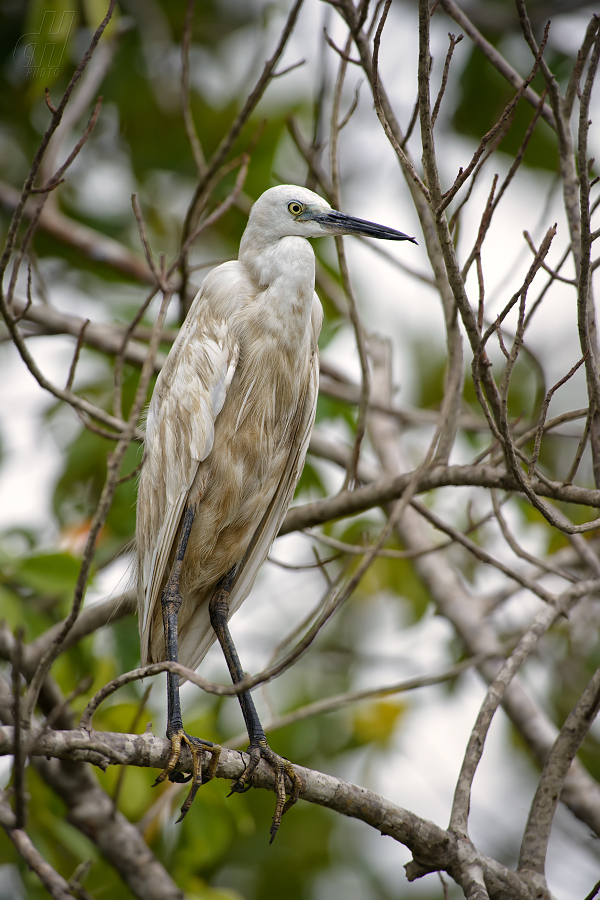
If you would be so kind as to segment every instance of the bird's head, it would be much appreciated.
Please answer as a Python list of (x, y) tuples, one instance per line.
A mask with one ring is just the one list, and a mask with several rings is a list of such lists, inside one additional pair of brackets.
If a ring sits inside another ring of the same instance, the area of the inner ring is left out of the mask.
[(313, 238), (331, 234), (336, 235), (350, 234), (388, 240), (416, 242), (415, 238), (393, 229), (360, 219), (348, 216), (333, 209), (323, 198), (306, 188), (293, 185), (281, 185), (265, 191), (252, 207), (248, 225), (250, 229), (259, 231), (266, 240), (277, 240), (286, 236), (300, 236), (306, 238)]

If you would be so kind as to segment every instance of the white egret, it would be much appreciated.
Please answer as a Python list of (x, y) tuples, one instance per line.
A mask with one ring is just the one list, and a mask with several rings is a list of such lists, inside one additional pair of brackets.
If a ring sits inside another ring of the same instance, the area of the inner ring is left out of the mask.
[[(318, 388), (318, 338), (324, 313), (314, 290), (316, 260), (308, 239), (331, 234), (356, 234), (381, 239), (417, 241), (403, 233), (336, 212), (321, 197), (303, 187), (284, 185), (268, 189), (253, 205), (236, 260), (217, 267), (206, 277), (158, 378), (148, 411), (144, 463), (140, 477), (137, 510), (138, 599), (142, 665), (167, 658), (195, 669), (217, 637), (235, 684), (244, 676), (228, 627), (228, 618), (246, 598), (284, 518), (302, 470), (315, 414)], [(250, 764), (231, 790), (246, 791), (261, 756), (270, 764), (277, 779), (277, 802), (271, 833), (273, 840), (286, 805), (285, 772), (294, 786), (287, 807), (298, 797), (299, 782), (292, 764), (270, 750), (249, 691), (238, 695), (249, 736)], [(216, 769), (219, 747), (184, 732), (180, 707), (178, 675), (168, 673), (168, 734), (172, 747), (169, 763), (155, 782), (190, 780), (175, 772), (182, 742), (188, 745), (193, 759), (192, 786), (180, 812), (183, 819), (202, 781), (201, 750), (212, 752), (209, 779)]]

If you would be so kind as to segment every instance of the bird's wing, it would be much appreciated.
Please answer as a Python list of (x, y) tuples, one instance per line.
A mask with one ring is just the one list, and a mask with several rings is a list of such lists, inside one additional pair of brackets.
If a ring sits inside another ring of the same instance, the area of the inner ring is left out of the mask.
[[(298, 406), (295, 431), (290, 446), (290, 451), (286, 465), (278, 486), (264, 515), (237, 570), (235, 579), (229, 598), (229, 616), (233, 614), (247, 597), (276, 537), (293, 497), (296, 486), (302, 472), (315, 417), (319, 382), (319, 363), (317, 343), (323, 317), (322, 307), (315, 293), (312, 314), (312, 354), (307, 389)], [(180, 642), (179, 656), (189, 668), (196, 669), (216, 638), (210, 623), (207, 604), (201, 604), (196, 609)]]
[(154, 606), (160, 599), (160, 591), (187, 497), (201, 463), (211, 451), (214, 438), (214, 423), (222, 408), (238, 362), (239, 348), (225, 321), (210, 313), (199, 294), (158, 378), (148, 413), (146, 432), (146, 460), (140, 477), (136, 534), (139, 562), (139, 621), (143, 664), (147, 658), (150, 627)]

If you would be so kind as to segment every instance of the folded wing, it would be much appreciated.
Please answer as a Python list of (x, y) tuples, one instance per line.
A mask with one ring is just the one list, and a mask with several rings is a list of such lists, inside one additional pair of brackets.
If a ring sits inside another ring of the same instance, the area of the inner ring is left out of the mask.
[(147, 662), (150, 626), (153, 610), (160, 601), (160, 593), (186, 501), (200, 464), (211, 453), (214, 437), (214, 423), (224, 404), (239, 359), (239, 345), (229, 332), (226, 321), (198, 308), (203, 298), (199, 295), (158, 378), (147, 416), (145, 458), (139, 485), (136, 536), (138, 552), (138, 603), (142, 664)]
[[(321, 304), (315, 294), (311, 321), (312, 339), (312, 352), (309, 377), (306, 390), (299, 403), (295, 420), (295, 429), (286, 465), (276, 490), (257, 528), (241, 562), (238, 566), (234, 583), (229, 598), (229, 610), (230, 616), (236, 611), (251, 591), (258, 573), (268, 554), (271, 546), (278, 533), (294, 494), (295, 489), (302, 472), (315, 417), (319, 380), (319, 365), (317, 343), (323, 316)], [(197, 667), (215, 640), (215, 636), (209, 620), (208, 603), (198, 605), (192, 617), (187, 624), (179, 645), (179, 660), (193, 670)]]

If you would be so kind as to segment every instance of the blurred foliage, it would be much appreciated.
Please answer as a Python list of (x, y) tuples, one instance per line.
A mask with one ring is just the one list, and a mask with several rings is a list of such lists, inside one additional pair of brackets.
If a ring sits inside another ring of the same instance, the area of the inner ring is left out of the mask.
[[(368, 859), (344, 840), (346, 824), (327, 810), (301, 803), (286, 817), (278, 840), (269, 848), (268, 825), (273, 809), (273, 795), (255, 790), (226, 800), (228, 785), (216, 781), (202, 788), (182, 825), (172, 825), (186, 787), (176, 792), (168, 785), (153, 789), (150, 771), (131, 768), (125, 773), (117, 807), (132, 821), (143, 821), (145, 838), (190, 900), (318, 900), (319, 877), (342, 866), (358, 884), (369, 883), (370, 900), (391, 898)], [(102, 84), (103, 111), (97, 128), (57, 201), (65, 214), (142, 252), (131, 214), (97, 208), (83, 197), (86, 175), (113, 157), (141, 196), (153, 246), (172, 253), (180, 236), (180, 197), (190, 200), (196, 172), (174, 87), (185, 0), (141, 2), (122, 2), (105, 39), (116, 42), (113, 64)], [(62, 619), (68, 611), (85, 538), (104, 483), (110, 442), (82, 428), (64, 443), (63, 463), (54, 488), (55, 537), (24, 531), (4, 534), (0, 543), (0, 610), (12, 630), (22, 624), (30, 641)], [(34, 0), (28, 4), (5, 3), (0, 10), (0, 178), (16, 188), (21, 184), (50, 115), (43, 101), (44, 86), (58, 99), (106, 4), (97, 0), (71, 4), (63, 0)], [(381, 595), (390, 598), (403, 623), (420, 622), (432, 603), (410, 560), (378, 559), (335, 621), (286, 681), (287, 711), (353, 687), (361, 665), (356, 638), (364, 633)], [(343, 773), (346, 760), (359, 758), (366, 746), (374, 756), (390, 747), (402, 729), (408, 705), (392, 698), (287, 726), (276, 732), (276, 750), (298, 763)], [(66, 820), (63, 804), (30, 765), (27, 774), (30, 801), (28, 831), (39, 850), (66, 879), (87, 859), (92, 863), (84, 884), (94, 897), (127, 900), (132, 896), (94, 846)], [(136, 622), (127, 619), (80, 643), (57, 661), (52, 673), (66, 694), (89, 673), (95, 679), (89, 693), (140, 662)], [(465, 40), (457, 52), (467, 54), (451, 114), (454, 129), (477, 140), (489, 129), (514, 92)], [(132, 298), (118, 306), (114, 298), (129, 279), (41, 231), (33, 244), (40, 263), (59, 264), (69, 285), (76, 284), (97, 307), (122, 322), (136, 308)], [(265, 21), (278, 11), (271, 6), (200, 0), (194, 18), (193, 59), (218, 58), (231, 38), (242, 36), (261, 52)], [(286, 134), (286, 117), (295, 112), (312, 115), (309, 92), (303, 104), (270, 109), (266, 123), (260, 108), (239, 135), (232, 156), (258, 137), (244, 191), (253, 199), (276, 179), (274, 168)], [(94, 578), (128, 547), (134, 530), (136, 479), (121, 483), (99, 542)], [(95, 719), (96, 728), (128, 732), (139, 713), (138, 732), (152, 718), (163, 721), (165, 698), (157, 687), (142, 714), (140, 685), (131, 685), (102, 706)], [(209, 83), (192, 91), (192, 109), (207, 157), (215, 150), (240, 106), (237, 95), (220, 102)], [(417, 375), (416, 405), (437, 409), (442, 397), (445, 359), (425, 342), (412, 348)], [(541, 403), (539, 377), (527, 362), (518, 361), (508, 402), (511, 418), (534, 415)], [(202, 259), (234, 253), (245, 224), (245, 214), (235, 209), (217, 223), (198, 252)], [(217, 741), (228, 737), (223, 711), (226, 701), (203, 697), (185, 719), (189, 731)], [(564, 717), (598, 659), (589, 648), (553, 695), (556, 717)], [(375, 513), (324, 527), (325, 532), (351, 544), (373, 539), (382, 519)], [(321, 395), (316, 420), (350, 435), (356, 422), (356, 408)], [(525, 166), (557, 169), (556, 145), (543, 122), (525, 154)], [(112, 399), (113, 363), (103, 358), (102, 373), (80, 388), (83, 395), (109, 411)], [(27, 899), (40, 900), (47, 895), (0, 831), (0, 861), (18, 866)], [(325, 496), (331, 486), (318, 461), (308, 459), (298, 493), (313, 497)], [(501, 149), (511, 155), (518, 147), (533, 112), (522, 103)], [(324, 295), (325, 319), (321, 340), (323, 348), (338, 335), (343, 322), (333, 303)], [(52, 71), (15, 50), (46, 45), (50, 36), (55, 47)], [(551, 478), (562, 460), (551, 441), (544, 442), (540, 463)], [(139, 372), (125, 367), (123, 393), (125, 413), (132, 403)], [(482, 417), (469, 377), (464, 390), (464, 409)], [(108, 794), (116, 792), (118, 768), (96, 774)], [(122, 471), (131, 473), (140, 461), (140, 447), (131, 445)], [(523, 516), (536, 525), (542, 518), (528, 503), (518, 502)], [(598, 749), (589, 743), (586, 760), (594, 771), (600, 766)], [(55, 406), (45, 414), (44, 428), (61, 427)], [(218, 204), (231, 188), (235, 172), (214, 191)], [(570, 61), (555, 54), (550, 60), (562, 76)], [(478, 432), (467, 435), (477, 453), (487, 445)], [(461, 570), (470, 579), (475, 564), (469, 557)], [(567, 542), (554, 531), (549, 550)], [(419, 895), (440, 897), (436, 884)], [(568, 510), (575, 522), (589, 511)], [(77, 698), (73, 710), (82, 711), (86, 698)], [(487, 35), (503, 49), (501, 36)], [(171, 792), (166, 807), (159, 799)]]
[[(460, 83), (461, 95), (453, 116), (453, 124), (457, 132), (479, 140), (496, 122), (504, 109), (513, 97), (515, 92), (495, 69), (491, 67), (481, 53), (470, 48), (468, 60), (463, 70)], [(558, 168), (558, 155), (554, 137), (549, 126), (542, 119), (540, 126), (536, 128), (525, 152), (524, 163), (530, 167), (546, 169), (555, 172)], [(517, 105), (512, 126), (500, 145), (500, 151), (514, 157), (522, 142), (528, 126), (534, 114), (534, 109), (522, 103)], [(563, 56), (552, 52), (546, 56), (553, 71), (560, 72), (569, 61)], [(540, 94), (543, 89), (543, 79), (539, 74), (532, 82), (532, 88)], [(504, 48), (501, 44), (497, 47), (502, 52)]]

